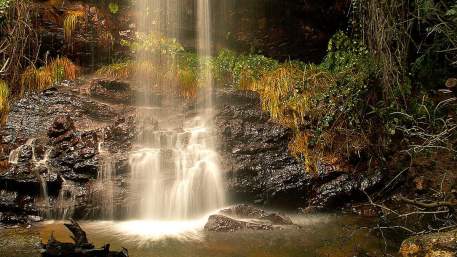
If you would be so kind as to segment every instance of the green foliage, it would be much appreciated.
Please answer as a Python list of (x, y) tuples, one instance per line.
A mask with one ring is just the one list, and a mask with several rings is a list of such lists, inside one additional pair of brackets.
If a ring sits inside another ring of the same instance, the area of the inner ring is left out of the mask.
[(2, 111), (4, 110), (4, 106), (8, 103), (8, 99), (10, 94), (10, 91), (8, 85), (4, 80), (0, 80), (0, 111)]
[(111, 2), (108, 5), (108, 7), (109, 11), (113, 14), (117, 14), (119, 11), (119, 5), (117, 3)]
[(183, 46), (179, 43), (173, 38), (169, 38), (153, 33), (148, 34), (137, 32), (135, 35), (135, 40), (131, 41), (122, 41), (121, 43), (125, 46), (129, 47), (133, 53), (138, 54), (143, 54), (149, 56), (171, 56), (173, 57), (184, 50)]
[(259, 79), (267, 72), (273, 70), (279, 66), (279, 63), (275, 60), (266, 57), (261, 55), (239, 55), (232, 51), (228, 50), (221, 50), (217, 56), (213, 60), (213, 72), (217, 81), (239, 88), (247, 88), (249, 83)]
[(8, 8), (10, 6), (11, 0), (0, 0), (0, 17), (3, 17), (5, 15)]
[(130, 61), (125, 61), (123, 62), (119, 62), (107, 65), (104, 66), (97, 70), (96, 73), (98, 75), (105, 76), (110, 78), (121, 79), (121, 80), (130, 78), (132, 75), (134, 71), (133, 70), (134, 62)]
[(3, 22), (6, 18), (6, 14), (10, 5), (12, 0), (0, 0), (0, 27), (3, 23)]

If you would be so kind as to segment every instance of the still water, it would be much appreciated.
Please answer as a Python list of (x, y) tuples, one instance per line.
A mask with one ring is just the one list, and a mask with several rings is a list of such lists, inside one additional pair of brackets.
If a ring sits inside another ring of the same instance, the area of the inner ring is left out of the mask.
[[(311, 216), (307, 215), (294, 216), (290, 217), (300, 228), (285, 230), (263, 231), (251, 231), (224, 233), (206, 232), (202, 230), (205, 220), (197, 220), (185, 222), (146, 222), (142, 221), (116, 222), (107, 221), (81, 222), (81, 226), (87, 233), (90, 241), (98, 247), (110, 242), (112, 250), (118, 250), (124, 247), (128, 249), (130, 256), (135, 257), (288, 257), (316, 257), (383, 256), (387, 253), (391, 256), (396, 256), (396, 248), (392, 243), (384, 241), (369, 231), (374, 225), (373, 220), (350, 215), (331, 214)], [(37, 248), (40, 241), (46, 242), (52, 232), (58, 240), (71, 242), (70, 235), (62, 223), (57, 221), (40, 223), (29, 228), (0, 229), (0, 256), (17, 257), (30, 257), (39, 256)]]

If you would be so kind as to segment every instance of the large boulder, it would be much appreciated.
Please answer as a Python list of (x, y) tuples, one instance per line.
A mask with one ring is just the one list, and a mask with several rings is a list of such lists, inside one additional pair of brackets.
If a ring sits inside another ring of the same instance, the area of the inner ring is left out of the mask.
[(244, 204), (239, 204), (222, 210), (218, 213), (234, 218), (249, 219), (255, 219), (260, 220), (267, 221), (273, 225), (293, 225), (292, 220), (287, 216), (274, 212), (267, 212), (259, 208)]
[(211, 215), (208, 219), (208, 221), (203, 228), (207, 231), (218, 232), (233, 232), (243, 230), (272, 230), (273, 226), (270, 224), (260, 224), (238, 220), (222, 215)]
[(262, 230), (285, 229), (297, 228), (289, 217), (275, 212), (268, 212), (256, 207), (244, 204), (239, 204), (221, 210), (216, 214), (209, 217), (204, 229), (208, 231), (221, 232), (232, 232), (242, 230)]

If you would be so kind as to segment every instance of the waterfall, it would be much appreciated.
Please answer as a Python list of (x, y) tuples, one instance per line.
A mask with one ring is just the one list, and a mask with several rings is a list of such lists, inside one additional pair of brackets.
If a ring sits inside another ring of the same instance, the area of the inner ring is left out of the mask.
[[(138, 53), (137, 62), (151, 63), (160, 74), (152, 77), (138, 69), (135, 85), (141, 93), (138, 97), (138, 114), (140, 135), (136, 145), (136, 150), (131, 153), (129, 159), (131, 170), (128, 206), (129, 219), (157, 221), (183, 221), (201, 218), (223, 206), (224, 202), (224, 193), (221, 174), (218, 163), (218, 155), (215, 150), (215, 143), (211, 121), (212, 108), (211, 97), (212, 77), (205, 60), (211, 55), (210, 18), (209, 0), (199, 0), (197, 4), (197, 49), (200, 59), (200, 80), (201, 86), (198, 95), (204, 104), (198, 105), (197, 114), (189, 117), (184, 113), (183, 102), (181, 98), (169, 93), (178, 88), (178, 82), (167, 78), (167, 71), (159, 72), (165, 66), (174, 68), (175, 59), (160, 52), (152, 54)], [(137, 27), (138, 33), (147, 33), (169, 38), (179, 38), (180, 16), (182, 6), (178, 0), (138, 0), (137, 5), (138, 20)]]

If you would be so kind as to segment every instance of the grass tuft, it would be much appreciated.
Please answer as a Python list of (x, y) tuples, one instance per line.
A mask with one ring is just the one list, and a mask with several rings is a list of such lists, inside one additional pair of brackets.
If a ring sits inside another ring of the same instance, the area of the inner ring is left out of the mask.
[(29, 66), (21, 76), (21, 90), (20, 95), (22, 95), (26, 92), (39, 91), (45, 90), (54, 84), (59, 83), (65, 79), (72, 80), (76, 79), (78, 71), (78, 67), (74, 64), (68, 58), (64, 57), (57, 57), (43, 67), (37, 68), (34, 66)]

